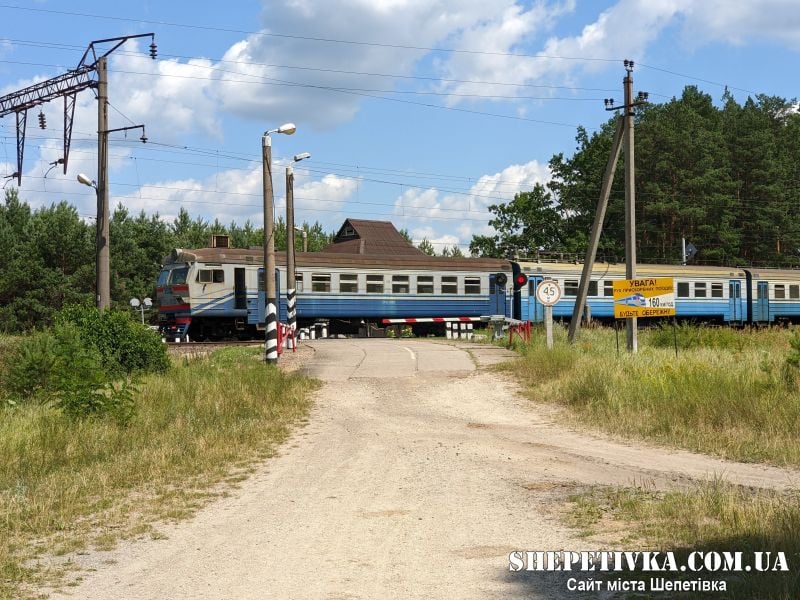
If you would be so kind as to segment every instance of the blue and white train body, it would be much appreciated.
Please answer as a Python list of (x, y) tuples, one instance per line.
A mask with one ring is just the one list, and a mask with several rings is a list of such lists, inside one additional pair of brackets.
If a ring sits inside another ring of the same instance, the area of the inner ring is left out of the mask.
[[(330, 333), (357, 333), (370, 324), (380, 326), (384, 319), (476, 318), (489, 315), (501, 315), (525, 321), (543, 321), (544, 308), (535, 298), (535, 287), (546, 278), (558, 281), (563, 294), (553, 309), (555, 319), (571, 319), (583, 265), (479, 258), (452, 258), (419, 256), (365, 255), (319, 252), (296, 255), (297, 327), (327, 319)], [(187, 336), (195, 340), (237, 337), (245, 339), (257, 336), (264, 323), (263, 256), (261, 249), (210, 248), (194, 250), (177, 250), (166, 260), (157, 284), (160, 326), (167, 337)], [(788, 270), (662, 265), (638, 265), (636, 277), (670, 277), (674, 280), (677, 318), (742, 325), (800, 321), (800, 271)], [(597, 263), (592, 272), (587, 303), (592, 319), (613, 320), (613, 280), (625, 279), (625, 265)], [(280, 320), (286, 322), (286, 281), (285, 252), (276, 252), (276, 285)], [(443, 325), (427, 325), (415, 324), (417, 333), (438, 332)], [(514, 283), (521, 273), (527, 275), (528, 281), (518, 288)]]
[[(800, 321), (800, 271), (792, 270), (666, 265), (637, 265), (636, 278), (673, 278), (675, 287), (676, 313), (677, 318), (735, 324), (762, 324)], [(583, 264), (534, 262), (518, 261), (519, 269), (528, 276), (528, 282), (515, 298), (522, 320), (539, 321), (543, 320), (544, 308), (535, 298), (535, 287), (544, 279), (552, 279), (558, 282), (562, 291), (562, 298), (554, 307), (554, 318), (571, 319), (582, 271)], [(612, 288), (614, 280), (625, 279), (625, 264), (596, 263), (593, 268), (587, 301), (592, 318), (607, 320), (613, 319), (614, 305)]]

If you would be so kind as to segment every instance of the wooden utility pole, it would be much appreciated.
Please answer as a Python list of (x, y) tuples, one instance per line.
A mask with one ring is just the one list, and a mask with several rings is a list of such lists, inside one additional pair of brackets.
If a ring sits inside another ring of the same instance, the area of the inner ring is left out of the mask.
[[(632, 87), (633, 83), (632, 72), (634, 65), (633, 61), (624, 60), (624, 65), (627, 73), (624, 82), (624, 138), (625, 174), (625, 249), (626, 279), (634, 279), (636, 275), (636, 235), (635, 212), (635, 176), (634, 153), (634, 108)], [(637, 318), (628, 318), (626, 322), (627, 351), (635, 353), (638, 351)]]
[[(613, 181), (622, 145), (623, 121), (620, 117), (617, 121), (611, 150), (604, 175), (600, 195), (587, 249), (580, 281), (578, 293), (568, 331), (568, 339), (571, 344), (576, 341), (585, 304), (594, 263)], [(609, 100), (605, 100), (608, 109)]]
[(96, 188), (97, 203), (96, 272), (97, 307), (102, 311), (110, 308), (111, 301), (110, 294), (110, 268), (108, 174), (108, 95), (107, 91), (108, 77), (106, 56), (97, 59), (96, 69), (98, 77), (97, 89), (98, 97), (98, 166)]

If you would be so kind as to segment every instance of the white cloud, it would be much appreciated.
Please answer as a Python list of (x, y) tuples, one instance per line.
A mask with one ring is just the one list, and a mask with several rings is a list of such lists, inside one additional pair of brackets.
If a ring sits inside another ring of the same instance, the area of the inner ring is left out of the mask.
[(534, 160), (520, 165), (511, 165), (497, 173), (483, 176), (464, 194), (442, 193), (435, 188), (422, 189), (414, 188), (405, 191), (394, 202), (394, 222), (398, 228), (408, 228), (416, 242), (423, 238), (451, 245), (457, 244), (465, 251), (474, 234), (493, 234), (492, 228), (485, 224), (491, 216), (487, 208), (493, 204), (501, 204), (512, 199), (517, 192), (530, 190), (537, 183), (546, 183), (550, 178), (549, 167)]

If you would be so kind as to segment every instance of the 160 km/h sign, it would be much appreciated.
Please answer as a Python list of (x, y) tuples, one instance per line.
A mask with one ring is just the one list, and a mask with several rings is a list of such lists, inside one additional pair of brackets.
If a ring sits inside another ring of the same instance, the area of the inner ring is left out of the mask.
[(614, 317), (618, 319), (640, 317), (666, 317), (675, 315), (675, 299), (673, 278), (639, 278), (627, 280), (613, 280)]

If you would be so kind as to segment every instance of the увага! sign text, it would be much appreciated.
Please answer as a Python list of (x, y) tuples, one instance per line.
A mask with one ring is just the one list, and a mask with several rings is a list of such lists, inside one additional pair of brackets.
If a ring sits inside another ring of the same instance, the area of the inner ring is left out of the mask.
[(675, 315), (675, 299), (673, 278), (639, 278), (627, 280), (613, 280), (614, 317), (618, 319), (640, 317), (666, 317)]

